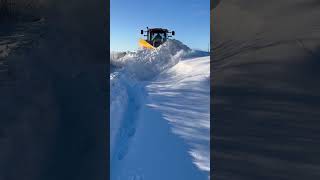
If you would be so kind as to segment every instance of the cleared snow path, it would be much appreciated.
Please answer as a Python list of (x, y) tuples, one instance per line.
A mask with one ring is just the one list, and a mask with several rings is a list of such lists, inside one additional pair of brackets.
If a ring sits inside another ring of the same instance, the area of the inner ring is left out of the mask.
[(111, 132), (111, 180), (142, 180), (146, 179), (161, 180), (175, 180), (179, 179), (188, 180), (204, 180), (209, 178), (210, 164), (210, 154), (209, 150), (210, 144), (210, 119), (209, 115), (210, 97), (210, 84), (209, 80), (210, 70), (210, 57), (204, 57), (182, 60), (172, 67), (165, 70), (151, 79), (144, 81), (139, 80), (131, 76), (125, 72), (120, 73), (115, 77), (111, 78), (111, 123), (112, 128)]

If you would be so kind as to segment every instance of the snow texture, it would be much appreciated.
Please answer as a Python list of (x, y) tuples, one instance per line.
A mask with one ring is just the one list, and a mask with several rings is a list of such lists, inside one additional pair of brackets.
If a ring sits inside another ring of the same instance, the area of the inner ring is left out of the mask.
[(176, 40), (170, 40), (153, 51), (140, 49), (135, 52), (111, 53), (110, 61), (116, 68), (110, 75), (110, 120), (111, 130), (110, 134), (111, 180), (138, 180), (149, 179), (160, 180), (164, 179), (169, 180), (183, 179), (188, 180), (195, 180), (208, 179), (210, 170), (210, 99), (210, 58), (206, 52), (192, 50), (182, 43)]

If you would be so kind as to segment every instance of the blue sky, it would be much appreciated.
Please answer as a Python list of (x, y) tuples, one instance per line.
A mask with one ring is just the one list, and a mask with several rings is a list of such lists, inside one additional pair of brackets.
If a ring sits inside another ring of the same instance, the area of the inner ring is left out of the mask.
[(181, 41), (190, 47), (196, 49), (208, 50), (208, 46), (210, 41), (210, 0), (161, 0), (157, 1), (145, 0), (111, 0), (110, 9), (111, 7), (110, 41), (111, 51), (119, 51), (134, 50), (138, 49), (138, 38), (145, 38), (140, 34), (140, 30), (144, 29), (148, 26), (150, 28), (158, 27), (162, 28), (166, 28), (170, 30), (174, 30), (176, 34), (173, 38)]

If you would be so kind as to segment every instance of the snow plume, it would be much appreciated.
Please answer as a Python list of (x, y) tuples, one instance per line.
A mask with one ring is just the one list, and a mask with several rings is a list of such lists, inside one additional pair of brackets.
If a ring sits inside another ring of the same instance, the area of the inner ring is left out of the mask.
[(142, 80), (146, 80), (154, 77), (161, 72), (175, 65), (185, 56), (192, 50), (178, 40), (169, 40), (155, 50), (143, 49), (138, 50), (135, 52), (127, 52), (117, 53), (115, 52), (111, 53), (110, 61), (113, 66), (120, 67), (126, 67), (127, 71), (135, 75), (138, 79)]

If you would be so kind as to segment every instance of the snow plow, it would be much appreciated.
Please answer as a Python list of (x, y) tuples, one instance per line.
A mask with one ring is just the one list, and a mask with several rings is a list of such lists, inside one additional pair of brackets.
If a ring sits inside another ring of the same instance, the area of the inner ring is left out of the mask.
[(141, 29), (141, 34), (147, 37), (146, 39), (140, 39), (139, 41), (139, 45), (143, 48), (151, 49), (155, 49), (165, 42), (168, 38), (173, 36), (175, 35), (175, 31), (169, 31), (168, 29), (158, 28), (150, 28), (149, 30), (148, 26), (146, 31), (142, 30)]

